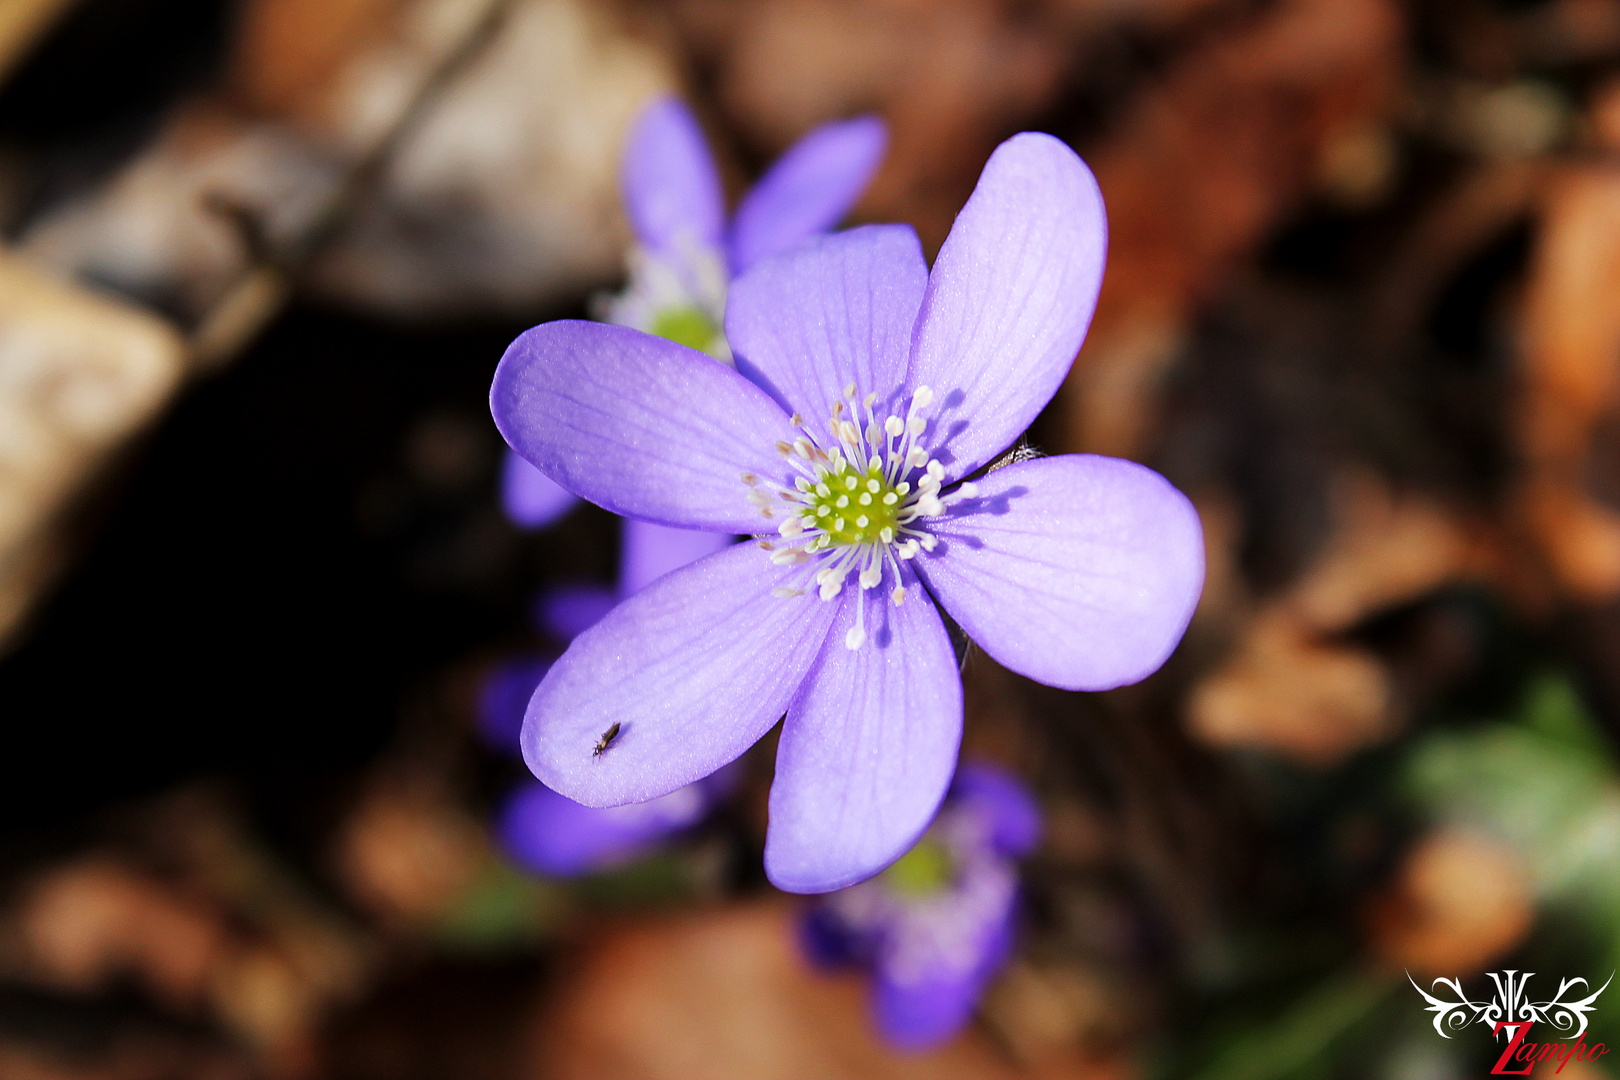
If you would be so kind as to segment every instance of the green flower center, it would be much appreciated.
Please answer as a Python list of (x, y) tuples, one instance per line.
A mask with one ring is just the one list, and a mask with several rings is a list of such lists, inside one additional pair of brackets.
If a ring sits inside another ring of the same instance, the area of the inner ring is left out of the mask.
[(652, 334), (699, 351), (708, 351), (720, 330), (706, 313), (695, 305), (664, 309), (655, 317), (651, 329)]
[(827, 547), (892, 542), (898, 527), (897, 517), (912, 485), (903, 481), (891, 487), (881, 464), (870, 465), (863, 470), (838, 457), (829, 469), (802, 495), (803, 508), (798, 512), (805, 529), (819, 528), (827, 538)]
[(925, 837), (883, 873), (884, 880), (895, 892), (909, 896), (924, 896), (936, 893), (950, 885), (955, 878), (956, 868), (950, 853), (941, 843), (929, 837)]

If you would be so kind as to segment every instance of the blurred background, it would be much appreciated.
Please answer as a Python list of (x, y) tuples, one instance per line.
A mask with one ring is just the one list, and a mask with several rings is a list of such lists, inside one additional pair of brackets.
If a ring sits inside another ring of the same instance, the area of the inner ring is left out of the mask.
[[(544, 1080), (548, 1078), (1444, 1078), (1486, 1075), (1500, 1050), (1479, 1027), (1443, 1040), (1407, 978), (1455, 977), (1483, 1001), (1489, 970), (1537, 971), (1532, 998), (1578, 976), (1598, 988), (1620, 958), (1620, 0), (0, 0), (0, 1076), (22, 1080)], [(537, 531), (504, 516), (487, 384), (510, 337), (541, 319), (586, 316), (592, 294), (621, 284), (630, 236), (618, 195), (619, 152), (640, 108), (673, 91), (699, 115), (733, 198), (816, 124), (870, 111), (889, 123), (890, 149), (851, 220), (910, 222), (933, 254), (996, 142), (1025, 128), (1058, 134), (1093, 165), (1108, 201), (1112, 248), (1096, 322), (1066, 385), (1030, 435), (1044, 451), (1120, 454), (1158, 467), (1197, 502), (1207, 534), (1209, 581), (1190, 633), (1167, 667), (1141, 685), (1103, 694), (1058, 693), (967, 653), (965, 755), (1021, 776), (1041, 809), (1043, 838), (1024, 862), (1015, 948), (958, 1038), (925, 1054), (893, 1050), (871, 1023), (863, 974), (811, 966), (796, 930), (811, 901), (774, 892), (759, 869), (774, 736), (744, 758), (727, 799), (700, 823), (629, 860), (563, 881), (527, 870), (496, 841), (492, 817), (525, 771), (488, 733), (501, 677), (566, 645), (535, 599), (615, 580), (619, 522), (588, 505)], [(1620, 1042), (1619, 990), (1597, 1000), (1588, 1041)], [(1602, 1061), (1566, 1066), (1574, 1080), (1606, 1076)]]

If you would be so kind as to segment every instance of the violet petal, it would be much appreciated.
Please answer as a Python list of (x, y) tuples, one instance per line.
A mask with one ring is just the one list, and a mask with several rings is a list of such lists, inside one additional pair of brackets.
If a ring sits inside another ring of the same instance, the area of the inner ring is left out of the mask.
[(730, 254), (733, 272), (740, 275), (761, 259), (774, 255), (837, 225), (858, 199), (881, 160), (888, 142), (885, 123), (874, 115), (819, 126), (788, 150), (766, 173), (738, 206), (731, 229)]
[[(946, 791), (957, 760), (962, 728), (962, 689), (954, 651), (937, 610), (909, 573), (906, 600), (896, 608), (884, 589), (851, 594), (853, 582), (836, 604), (838, 616), (804, 685), (789, 708), (777, 754), (776, 776), (770, 794), (765, 866), (770, 881), (785, 891), (810, 893), (836, 890), (872, 876), (906, 852), (928, 827)], [(866, 644), (851, 650), (844, 639), (855, 622), (856, 603), (865, 603)]]
[(485, 678), (479, 690), (475, 705), (476, 729), (482, 741), (493, 750), (514, 755), (520, 752), (519, 738), (527, 703), (552, 662), (550, 657), (531, 656), (508, 660), (495, 667)]
[(632, 227), (643, 246), (660, 251), (678, 250), (684, 244), (715, 248), (723, 241), (724, 201), (718, 173), (699, 124), (689, 108), (676, 97), (662, 97), (646, 107), (635, 122), (627, 142), (622, 165), (621, 186)]
[[(800, 568), (774, 566), (756, 545), (742, 543), (664, 576), (620, 605), (576, 639), (539, 686), (527, 709), (522, 738), (525, 760), (538, 778), (559, 792), (588, 805), (605, 806), (648, 800), (704, 777), (741, 754), (777, 722), (803, 680), (834, 617), (836, 605), (823, 604), (813, 596), (779, 598), (771, 593), (803, 576)], [(620, 729), (601, 755), (592, 752), (615, 723)]]
[(1016, 857), (1028, 855), (1034, 848), (1041, 834), (1040, 810), (1025, 785), (1012, 775), (997, 767), (980, 762), (967, 762), (959, 767), (949, 795), (953, 805), (963, 803), (990, 822), (990, 842), (1001, 855)]
[(497, 815), (496, 838), (508, 855), (522, 866), (549, 877), (574, 877), (620, 864), (650, 850), (658, 841), (698, 823), (709, 808), (709, 798), (699, 785), (688, 785), (652, 801), (608, 808), (590, 808), (568, 799), (535, 780), (516, 788)]
[(923, 304), (907, 384), (931, 386), (938, 403), (934, 427), (925, 443), (946, 467), (947, 478), (965, 477), (1013, 441), (1047, 404), (1066, 376), (1085, 335), (1101, 284), (1106, 248), (1106, 221), (1101, 194), (1089, 169), (1065, 144), (1048, 135), (1026, 132), (1006, 141), (992, 154), (937, 257)]
[(917, 561), (930, 590), (969, 636), (1001, 665), (1048, 685), (1077, 690), (1101, 690), (1139, 681), (1162, 665), (1182, 637), (1201, 592), (1204, 566), (1201, 525), (1193, 504), (1158, 473), (1130, 461), (1089, 455), (1067, 455), (1021, 462), (990, 473), (978, 482), (978, 494), (953, 506), (948, 516), (930, 521), (930, 529), (943, 543), (933, 555)]
[(880, 962), (875, 973), (873, 1003), (878, 1027), (890, 1043), (900, 1049), (918, 1051), (937, 1046), (951, 1039), (970, 1021), (975, 1006), (990, 978), (1004, 965), (1011, 949), (1014, 891), (1008, 894), (1008, 903), (990, 915), (994, 921), (972, 937), (970, 945), (977, 953), (969, 964), (941, 963), (923, 978), (900, 980)]
[(901, 984), (880, 977), (875, 980), (873, 991), (873, 1005), (878, 1028), (890, 1044), (901, 1050), (918, 1051), (929, 1049), (947, 1042), (969, 1022), (979, 995), (981, 980), (972, 972), (915, 984)]
[(513, 523), (526, 528), (542, 528), (561, 518), (578, 501), (577, 497), (560, 486), (514, 451), (508, 449), (502, 468), (501, 493), (503, 509)]
[(509, 346), (495, 373), (490, 406), (498, 429), (513, 447), (567, 489), (611, 511), (667, 524), (739, 534), (770, 530), (777, 524), (751, 503), (742, 477), (749, 472), (782, 481), (788, 473), (775, 444), (797, 435), (778, 406), (765, 393), (730, 368), (697, 351), (622, 326), (571, 320), (546, 323), (526, 331)]
[(722, 550), (733, 542), (732, 536), (725, 533), (675, 528), (627, 517), (623, 523), (617, 591), (621, 599), (637, 592), (664, 574)]
[(596, 623), (612, 609), (617, 599), (612, 591), (599, 586), (586, 584), (565, 584), (546, 589), (537, 598), (534, 609), (534, 618), (539, 628), (558, 642), (566, 643)]
[(787, 254), (765, 261), (734, 282), (728, 301), (726, 331), (739, 369), (790, 412), (800, 412), (812, 431), (822, 433), (847, 384), (855, 383), (861, 396), (877, 391), (882, 408), (892, 405), (905, 371), (913, 328), (927, 282), (927, 270), (916, 234), (909, 226), (866, 226), (814, 240)]

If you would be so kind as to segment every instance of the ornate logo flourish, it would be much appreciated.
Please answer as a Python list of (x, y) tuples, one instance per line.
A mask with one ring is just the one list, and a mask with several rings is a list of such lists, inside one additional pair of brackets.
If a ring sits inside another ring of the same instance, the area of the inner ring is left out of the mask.
[(1587, 1031), (1589, 1013), (1595, 1009), (1594, 1003), (1612, 981), (1614, 974), (1598, 990), (1579, 1000), (1564, 1001), (1566, 994), (1574, 995), (1577, 985), (1582, 992), (1589, 986), (1584, 978), (1564, 978), (1552, 1000), (1540, 1002), (1529, 1001), (1525, 987), (1534, 973), (1508, 970), (1488, 975), (1497, 989), (1491, 1001), (1479, 1002), (1467, 999), (1458, 979), (1436, 978), (1430, 989), (1447, 988), (1454, 1000), (1448, 1001), (1422, 990), (1408, 974), (1408, 979), (1428, 1003), (1425, 1011), (1434, 1012), (1433, 1026), (1442, 1037), (1450, 1038), (1448, 1031), (1460, 1031), (1477, 1021), (1497, 1032), (1499, 1023), (1521, 1023), (1527, 1021), (1548, 1024), (1567, 1037), (1578, 1038)]

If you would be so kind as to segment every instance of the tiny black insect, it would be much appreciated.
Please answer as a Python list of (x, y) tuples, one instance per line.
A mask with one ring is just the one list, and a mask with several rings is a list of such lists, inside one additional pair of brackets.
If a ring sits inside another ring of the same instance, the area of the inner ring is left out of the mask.
[(593, 757), (600, 755), (609, 748), (619, 734), (622, 725), (616, 721), (601, 735), (593, 751)]

